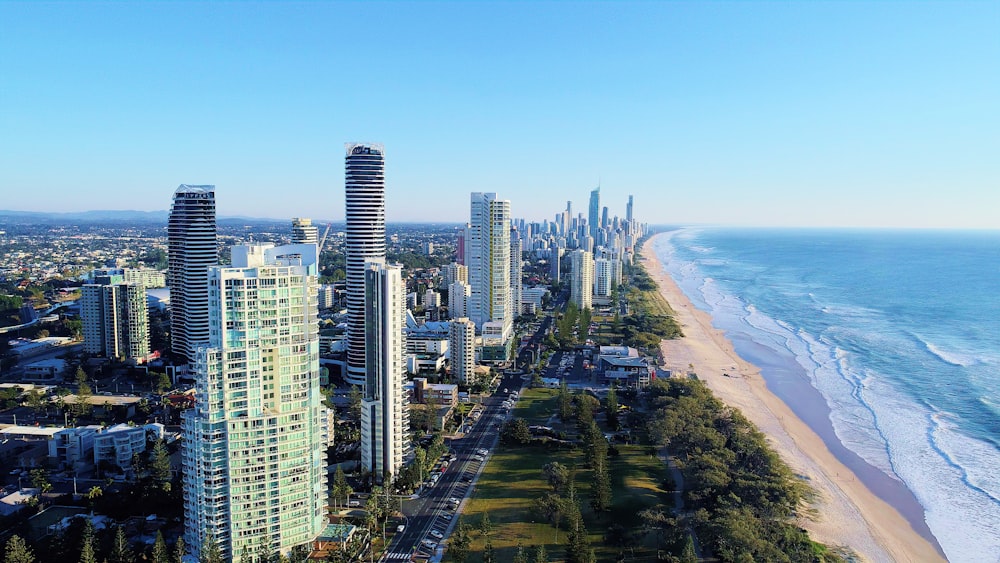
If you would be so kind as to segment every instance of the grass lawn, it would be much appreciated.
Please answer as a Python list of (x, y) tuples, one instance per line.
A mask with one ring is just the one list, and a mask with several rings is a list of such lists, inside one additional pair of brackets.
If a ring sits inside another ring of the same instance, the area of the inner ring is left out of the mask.
[[(541, 469), (548, 462), (557, 461), (569, 467), (576, 467), (576, 486), (584, 518), (590, 532), (589, 538), (599, 561), (615, 561), (620, 550), (627, 550), (628, 561), (655, 561), (655, 554), (649, 541), (640, 536), (625, 542), (625, 547), (605, 546), (604, 537), (611, 523), (621, 524), (628, 531), (635, 532), (642, 525), (637, 514), (644, 509), (669, 500), (663, 484), (667, 471), (657, 458), (646, 455), (646, 447), (618, 445), (619, 455), (610, 459), (614, 505), (609, 513), (595, 515), (589, 508), (590, 470), (583, 467), (584, 455), (582, 449), (549, 449), (540, 446), (508, 447), (500, 446), (490, 459), (462, 516), (465, 522), (477, 528), (483, 514), (488, 512), (493, 525), (492, 541), (497, 561), (511, 561), (520, 542), (531, 557), (537, 545), (544, 544), (551, 562), (563, 561), (567, 531), (539, 521), (532, 509), (534, 500), (550, 490)], [(531, 389), (524, 392), (513, 415), (527, 418), (530, 424), (544, 424), (555, 410), (557, 391), (548, 389)], [(480, 562), (484, 541), (477, 529), (472, 534), (474, 539), (468, 562)]]

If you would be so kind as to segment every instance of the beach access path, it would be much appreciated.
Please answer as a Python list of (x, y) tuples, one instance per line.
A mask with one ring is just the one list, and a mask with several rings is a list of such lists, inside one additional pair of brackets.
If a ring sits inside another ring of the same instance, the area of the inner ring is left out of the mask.
[(648, 273), (656, 282), (663, 296), (675, 311), (685, 336), (679, 339), (662, 341), (661, 348), (665, 361), (664, 368), (679, 374), (687, 373), (690, 367), (721, 401), (738, 409), (766, 435), (770, 444), (795, 473), (804, 476), (816, 494), (809, 507), (815, 510), (815, 516), (800, 519), (799, 525), (808, 531), (812, 539), (831, 546), (845, 546), (867, 561), (923, 562), (944, 560), (932, 544), (914, 530), (897, 510), (874, 494), (843, 464), (832, 454), (818, 435), (794, 414), (788, 406), (768, 390), (758, 368), (740, 358), (723, 332), (713, 328), (710, 315), (694, 306), (663, 268), (653, 249), (656, 235), (645, 243), (641, 252)]

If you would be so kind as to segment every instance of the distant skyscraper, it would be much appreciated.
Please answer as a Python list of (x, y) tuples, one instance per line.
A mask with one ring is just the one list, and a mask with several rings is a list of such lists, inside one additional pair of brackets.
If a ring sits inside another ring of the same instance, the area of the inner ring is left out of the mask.
[(614, 278), (614, 264), (615, 260), (608, 258), (599, 258), (595, 260), (595, 266), (593, 295), (596, 297), (610, 297), (612, 288), (616, 282)]
[(347, 326), (347, 367), (345, 378), (349, 384), (364, 385), (366, 380), (364, 320), (365, 300), (365, 262), (371, 259), (384, 259), (386, 246), (385, 213), (384, 150), (381, 144), (347, 144), (345, 183), (346, 203), (346, 235), (345, 239)]
[(149, 355), (149, 334), (148, 311), (144, 286), (138, 284), (108, 283), (108, 276), (98, 276), (98, 283), (82, 285), (81, 316), (85, 352), (115, 358), (136, 360), (141, 363), (145, 361)]
[(588, 225), (590, 237), (596, 237), (596, 233), (599, 226), (600, 208), (600, 187), (598, 187), (592, 191), (591, 190), (589, 205)]
[(475, 325), (469, 318), (460, 317), (452, 320), (449, 329), (449, 350), (451, 359), (450, 364), (453, 381), (465, 384), (471, 384), (475, 382)]
[(510, 291), (510, 200), (498, 200), (496, 193), (471, 193), (471, 215), (466, 242), (466, 258), (465, 263), (468, 268), (471, 293), (467, 309), (470, 318), (481, 331), (484, 324), (491, 321), (503, 324), (505, 337), (512, 325), (513, 319)]
[(318, 228), (312, 224), (311, 218), (293, 218), (292, 223), (292, 244), (319, 244)]
[(211, 331), (208, 346), (198, 349), (196, 365), (195, 406), (182, 413), (185, 541), (196, 556), (209, 536), (218, 544), (225, 561), (237, 561), (244, 549), (257, 554), (262, 547), (272, 553), (307, 544), (320, 534), (326, 522), (327, 480), (326, 448), (320, 379), (317, 292), (317, 255), (316, 244), (278, 246), (233, 246), (231, 266), (214, 266), (209, 271)]
[(571, 301), (577, 305), (581, 310), (592, 308), (592, 296), (594, 280), (594, 262), (593, 255), (588, 251), (583, 249), (579, 249), (574, 251), (570, 254), (572, 271), (570, 287), (571, 291)]
[(634, 205), (633, 195), (629, 195), (626, 210), (626, 219), (629, 223), (631, 225), (633, 221), (633, 203)]
[(208, 311), (208, 268), (219, 263), (216, 223), (215, 187), (210, 185), (181, 185), (175, 192), (168, 222), (168, 285), (170, 290), (171, 346), (173, 353), (193, 363), (197, 346), (208, 342), (209, 334)]
[(601, 221), (601, 229), (605, 229), (609, 227), (609, 209), (606, 205), (602, 208)]
[(365, 297), (366, 380), (364, 396), (362, 400), (361, 449), (362, 467), (379, 483), (400, 475), (408, 439), (408, 417), (403, 388), (406, 371), (405, 353), (406, 347), (405, 331), (406, 323), (405, 288), (400, 265), (385, 265), (384, 260), (369, 260), (364, 273)]
[(511, 302), (512, 316), (516, 318), (521, 312), (522, 267), (522, 257), (521, 240), (517, 229), (511, 229), (510, 234), (510, 274)]

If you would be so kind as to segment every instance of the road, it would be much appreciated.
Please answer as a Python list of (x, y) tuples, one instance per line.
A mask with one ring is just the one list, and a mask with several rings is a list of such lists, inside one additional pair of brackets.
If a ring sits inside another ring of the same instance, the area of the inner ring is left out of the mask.
[[(520, 375), (505, 375), (492, 395), (483, 401), (481, 414), (470, 430), (461, 438), (450, 440), (449, 447), (455, 458), (435, 486), (424, 487), (418, 499), (405, 501), (402, 508), (407, 521), (404, 531), (396, 534), (381, 561), (404, 561), (416, 558), (429, 559), (439, 552), (438, 544), (450, 535), (470, 493), (474, 488), (478, 476), (496, 445), (499, 436), (498, 427), (508, 414), (501, 406), (512, 391), (520, 391), (525, 382)], [(452, 509), (449, 504), (451, 497), (461, 501), (457, 511)], [(487, 450), (488, 454), (480, 461), (475, 459), (478, 450)], [(441, 534), (440, 538), (434, 537), (434, 533)]]

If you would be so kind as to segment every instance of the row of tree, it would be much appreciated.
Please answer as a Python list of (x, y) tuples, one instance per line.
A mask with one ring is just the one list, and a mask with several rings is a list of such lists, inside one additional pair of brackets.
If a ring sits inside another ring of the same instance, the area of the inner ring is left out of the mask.
[(667, 447), (676, 460), (684, 478), (686, 504), (693, 512), (691, 522), (701, 543), (723, 561), (825, 562), (841, 560), (824, 546), (810, 540), (807, 533), (795, 524), (794, 519), (808, 489), (769, 446), (764, 436), (738, 411), (718, 401), (703, 383), (697, 380), (661, 379), (649, 385), (647, 397), (653, 413), (647, 424), (649, 435), (656, 445)]

